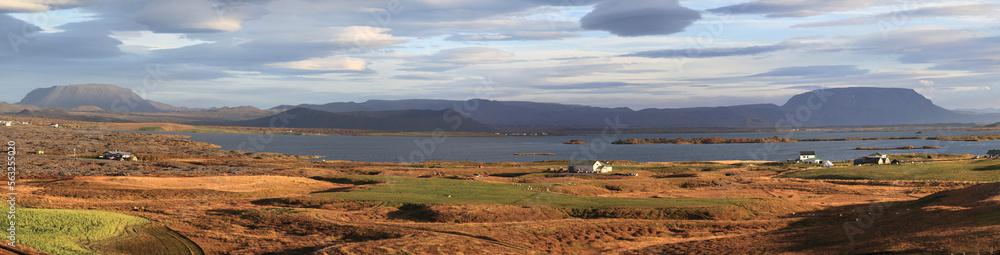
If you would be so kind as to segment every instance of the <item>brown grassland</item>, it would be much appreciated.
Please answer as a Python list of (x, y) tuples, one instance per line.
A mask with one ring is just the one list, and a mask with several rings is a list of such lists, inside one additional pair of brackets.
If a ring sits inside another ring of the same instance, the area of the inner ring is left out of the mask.
[[(17, 143), (17, 199), (21, 208), (80, 210), (59, 212), (108, 212), (145, 219), (148, 223), (120, 228), (111, 238), (70, 240), (92, 254), (379, 254), (827, 254), (895, 252), (906, 253), (997, 253), (1000, 247), (1000, 183), (1000, 160), (984, 159), (973, 160), (971, 155), (939, 155), (925, 162), (919, 154), (906, 156), (914, 163), (894, 166), (836, 166), (832, 168), (768, 162), (690, 162), (644, 163), (612, 160), (616, 172), (632, 172), (639, 176), (571, 175), (544, 172), (549, 168), (565, 167), (568, 161), (545, 161), (529, 163), (425, 162), (416, 164), (302, 160), (310, 157), (263, 153), (222, 151), (209, 144), (189, 141), (178, 135), (84, 131), (36, 126), (0, 127), (0, 138)], [(79, 157), (113, 149), (129, 150), (143, 159), (138, 162), (115, 162)], [(25, 254), (55, 253), (51, 246), (27, 247), (23, 245), (4, 251)], [(19, 232), (18, 241), (34, 238), (26, 232)], [(27, 151), (47, 151), (41, 155), (27, 155)]]

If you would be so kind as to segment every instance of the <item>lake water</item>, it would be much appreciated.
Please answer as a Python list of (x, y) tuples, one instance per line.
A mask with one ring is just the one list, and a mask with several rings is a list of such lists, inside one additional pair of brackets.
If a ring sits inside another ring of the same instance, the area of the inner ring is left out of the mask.
[[(685, 145), (666, 144), (612, 145), (612, 141), (631, 138), (689, 138), (717, 136), (727, 138), (758, 138), (778, 136), (796, 139), (819, 138), (915, 136), (915, 132), (797, 132), (793, 133), (732, 133), (710, 134), (626, 134), (525, 137), (378, 137), (354, 136), (305, 136), (187, 133), (176, 133), (190, 136), (192, 140), (220, 145), (226, 150), (237, 150), (291, 154), (325, 156), (327, 160), (339, 160), (373, 162), (417, 162), (430, 160), (492, 162), (524, 162), (564, 159), (630, 160), (644, 162), (739, 160), (762, 160), (773, 161), (797, 158), (799, 151), (816, 151), (818, 157), (826, 160), (841, 161), (876, 153), (948, 153), (982, 155), (992, 149), (1000, 149), (1000, 141), (970, 142), (959, 141), (907, 140), (812, 142), (761, 144), (707, 144)], [(910, 150), (860, 151), (852, 149), (859, 147), (938, 146), (942, 149)], [(980, 134), (996, 134), (1000, 132), (950, 132), (946, 133), (928, 132), (920, 136)], [(571, 145), (561, 144), (571, 139), (579, 139), (591, 144), (585, 145)], [(556, 156), (521, 156), (514, 153), (554, 153)]]

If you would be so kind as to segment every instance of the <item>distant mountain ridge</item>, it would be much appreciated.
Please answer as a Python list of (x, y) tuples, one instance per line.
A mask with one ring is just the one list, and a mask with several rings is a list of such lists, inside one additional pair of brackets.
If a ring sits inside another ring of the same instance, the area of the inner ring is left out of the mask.
[(813, 91), (794, 96), (781, 106), (769, 104), (667, 109), (645, 109), (637, 111), (627, 108), (608, 108), (563, 104), (475, 99), (465, 101), (449, 100), (372, 100), (361, 103), (349, 102), (343, 103), (339, 102), (320, 105), (279, 106), (271, 109), (276, 110), (298, 107), (331, 112), (378, 111), (422, 109), (427, 110), (462, 109), (470, 118), (498, 129), (565, 128), (604, 128), (609, 120), (616, 120), (630, 128), (678, 128), (701, 127), (746, 128), (858, 126), (951, 123), (979, 123), (1000, 121), (1000, 114), (962, 114), (939, 107), (930, 100), (911, 89), (858, 87), (854, 88), (838, 88)]
[[(306, 116), (286, 127), (317, 128), (370, 129), (393, 131), (430, 131), (435, 130), (475, 132), (543, 130), (600, 130), (606, 128), (651, 129), (686, 128), (784, 128), (955, 123), (991, 123), (1000, 121), (1000, 114), (955, 112), (937, 106), (930, 100), (911, 89), (889, 88), (841, 88), (818, 90), (793, 96), (783, 105), (763, 104), (711, 107), (633, 110), (625, 107), (613, 108), (547, 103), (477, 99), (463, 101), (424, 99), (402, 100), (370, 100), (362, 103), (338, 102), (319, 105), (305, 104), (295, 106), (283, 105), (267, 110), (246, 106), (203, 109), (176, 107), (143, 99), (128, 89), (106, 84), (87, 84), (39, 88), (30, 92), (17, 104), (1, 104), (0, 111), (24, 115), (58, 117), (68, 119), (82, 118), (129, 122), (133, 119), (163, 119), (176, 122), (207, 123), (264, 127), (271, 126), (272, 115), (284, 111)], [(119, 113), (100, 113), (100, 110), (140, 113), (158, 113), (159, 117), (148, 115), (123, 115)], [(462, 120), (461, 129), (448, 130), (454, 120)], [(95, 112), (81, 117), (80, 111)]]
[(433, 131), (437, 130), (451, 132), (492, 132), (493, 129), (474, 120), (468, 118), (452, 110), (409, 110), (387, 111), (367, 111), (343, 113), (335, 113), (304, 108), (295, 108), (272, 116), (244, 121), (236, 121), (220, 123), (213, 123), (214, 125), (229, 126), (304, 128), (358, 129), (392, 131)]
[(58, 108), (71, 109), (83, 106), (95, 106), (106, 111), (137, 112), (143, 112), (150, 113), (162, 111), (142, 98), (131, 90), (108, 84), (86, 84), (82, 85), (54, 86), (51, 87), (35, 89), (28, 93), (18, 104), (25, 104), (45, 108)]

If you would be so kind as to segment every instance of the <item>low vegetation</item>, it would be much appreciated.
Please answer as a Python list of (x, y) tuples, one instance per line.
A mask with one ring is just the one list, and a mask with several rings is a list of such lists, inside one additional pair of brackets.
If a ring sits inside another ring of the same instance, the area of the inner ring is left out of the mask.
[(18, 240), (23, 245), (54, 254), (98, 254), (88, 246), (98, 244), (104, 241), (128, 235), (127, 229), (141, 226), (151, 222), (142, 218), (115, 213), (99, 211), (36, 209), (23, 208), (18, 210), (16, 221), (20, 227), (17, 231)]
[(375, 176), (347, 176), (351, 179), (384, 182), (357, 191), (320, 193), (315, 196), (349, 200), (372, 201), (383, 201), (401, 203), (428, 204), (472, 204), (543, 205), (582, 209), (605, 208), (650, 208), (719, 206), (730, 205), (750, 201), (746, 199), (666, 199), (574, 196), (547, 192), (557, 184), (545, 183), (505, 184), (444, 179)]
[(813, 168), (789, 173), (779, 176), (789, 178), (816, 179), (865, 180), (918, 180), (995, 182), (1000, 181), (1000, 161), (988, 159), (982, 160), (959, 160), (933, 161), (899, 164), (901, 165), (877, 165), (822, 168)]
[(925, 140), (954, 141), (983, 141), (1000, 140), (1000, 134), (988, 134), (986, 135), (973, 135), (943, 136), (923, 137), (919, 136), (907, 137), (894, 136), (890, 137), (857, 137), (835, 138), (790, 139), (777, 136), (768, 138), (732, 138), (710, 137), (703, 137), (687, 139), (679, 138), (653, 138), (639, 139), (635, 138), (625, 139), (619, 139), (611, 144), (718, 144), (741, 143), (784, 143), (807, 142), (851, 141), (891, 140), (916, 140), (920, 139)]

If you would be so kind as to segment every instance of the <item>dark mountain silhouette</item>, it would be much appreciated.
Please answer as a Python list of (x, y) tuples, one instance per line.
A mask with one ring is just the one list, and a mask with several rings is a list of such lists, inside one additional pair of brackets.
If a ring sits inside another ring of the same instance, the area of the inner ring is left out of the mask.
[(215, 123), (216, 125), (231, 126), (306, 128), (362, 129), (392, 131), (434, 131), (438, 130), (452, 132), (492, 132), (491, 128), (451, 110), (409, 110), (387, 111), (370, 111), (335, 113), (304, 108), (295, 108), (272, 116), (252, 120)]
[(39, 88), (32, 91), (25, 96), (18, 104), (27, 104), (45, 108), (59, 108), (72, 109), (77, 107), (90, 105), (98, 107), (106, 111), (137, 112), (160, 112), (162, 111), (140, 97), (131, 90), (112, 85), (104, 84), (88, 84), (84, 85), (55, 86), (47, 88)]
[(796, 114), (796, 118), (804, 117), (808, 126), (840, 126), (863, 125), (914, 124), (973, 122), (985, 122), (997, 116), (961, 114), (939, 107), (930, 100), (911, 89), (885, 88), (837, 88), (796, 95), (789, 100), (781, 108), (787, 112)]
[[(1000, 121), (1000, 114), (963, 114), (941, 108), (914, 90), (894, 88), (838, 88), (813, 91), (794, 96), (781, 106), (770, 104), (668, 109), (646, 109), (637, 111), (627, 108), (607, 108), (561, 104), (474, 99), (466, 101), (434, 100), (372, 100), (361, 103), (333, 103), (321, 105), (302, 104), (296, 107), (332, 112), (411, 110), (438, 110), (453, 109), (466, 114), (469, 118), (498, 129), (563, 128), (603, 128), (609, 126), (608, 122), (620, 123), (631, 128), (679, 128), (702, 127), (742, 128), (857, 126), (948, 123), (979, 123)], [(273, 109), (287, 109), (294, 106), (280, 106)]]

